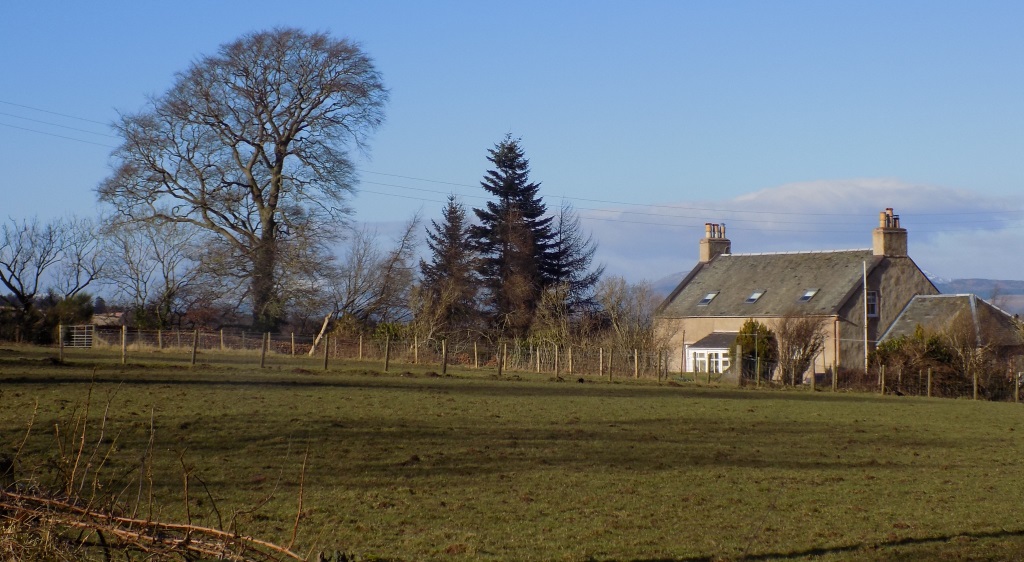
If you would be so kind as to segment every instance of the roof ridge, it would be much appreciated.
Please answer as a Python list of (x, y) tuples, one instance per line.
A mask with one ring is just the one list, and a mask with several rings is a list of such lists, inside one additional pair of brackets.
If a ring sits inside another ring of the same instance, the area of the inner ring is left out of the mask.
[(871, 248), (861, 248), (859, 249), (825, 250), (795, 251), (768, 252), (750, 253), (737, 253), (721, 254), (721, 256), (756, 256), (779, 255), (819, 254), (846, 253), (873, 251)]

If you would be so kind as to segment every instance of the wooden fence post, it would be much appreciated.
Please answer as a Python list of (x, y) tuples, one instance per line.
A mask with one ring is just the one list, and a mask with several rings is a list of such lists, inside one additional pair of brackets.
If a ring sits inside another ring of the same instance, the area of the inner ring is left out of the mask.
[(1021, 374), (1019, 371), (1016, 375), (1015, 379), (1014, 402), (1017, 403), (1019, 402), (1019, 393)]
[(559, 353), (559, 346), (555, 344), (554, 349), (554, 369), (556, 378), (560, 376)]
[(224, 331), (222, 328), (220, 331), (220, 350), (223, 351), (225, 350), (225, 346)]
[(163, 349), (162, 336), (162, 329), (158, 329), (157, 332), (157, 336), (158, 350), (162, 350)]
[(927, 397), (932, 397), (932, 369), (928, 367), (927, 376)]
[(58, 359), (60, 363), (64, 363), (64, 335), (63, 324), (59, 322), (58, 327), (58, 342), (59, 352)]
[(603, 375), (604, 373), (603, 369), (604, 365), (603, 356), (603, 347), (602, 347), (600, 348), (599, 349), (599, 370), (598, 375), (599, 377)]
[(979, 394), (979, 378), (978, 369), (975, 369), (972, 377), (973, 381), (973, 400), (978, 400)]
[(568, 373), (570, 377), (574, 374), (573, 356), (573, 349), (571, 344), (568, 349)]
[(885, 387), (886, 383), (885, 376), (886, 376), (885, 369), (885, 365), (881, 365), (880, 368), (879, 380), (880, 382), (880, 392), (883, 396), (885, 393)]
[(638, 349), (634, 347), (634, 379), (639, 379), (639, 358)]
[(122, 327), (121, 350), (121, 364), (124, 365), (126, 364), (127, 345), (127, 326), (123, 325)]
[(507, 342), (503, 344), (502, 351), (502, 356), (501, 361), (504, 369), (507, 371), (508, 367), (507, 362), (508, 358), (507, 347)]
[(475, 340), (473, 344), (474, 354), (474, 369), (479, 369), (478, 352), (478, 345), (476, 341)]
[(386, 334), (385, 347), (384, 368), (384, 372), (388, 372), (389, 368), (390, 354), (390, 333)]
[(441, 343), (442, 343), (442, 365), (441, 374), (446, 376), (447, 372), (448, 359), (447, 340), (443, 339)]
[(324, 371), (328, 370), (329, 352), (329, 345), (331, 336), (329, 333), (325, 335), (324, 344), (323, 367)]
[(736, 348), (737, 368), (737, 377), (738, 381), (737, 384), (741, 387), (745, 386), (744, 376), (743, 371), (743, 364), (742, 345), (737, 344)]
[(363, 358), (363, 338), (362, 334), (359, 335), (358, 354), (358, 358), (361, 362)]
[(816, 390), (816, 375), (814, 365), (815, 367), (815, 361), (816, 360), (812, 359), (811, 364), (811, 390), (812, 392)]
[(498, 370), (498, 376), (500, 380), (503, 372), (503, 358), (501, 353), (501, 349), (500, 344), (495, 350), (496, 361)]
[(531, 346), (531, 351), (535, 350), (536, 373), (541, 373), (540, 347), (539, 345), (535, 347)]
[[(418, 334), (414, 334), (414, 350), (413, 348), (414, 356), (414, 362), (413, 360), (414, 365), (418, 364)], [(442, 340), (442, 353), (445, 347), (444, 340)]]
[(197, 328), (193, 333), (193, 337), (191, 353), (191, 366), (194, 366), (196, 363), (197, 350), (198, 342), (198, 336), (199, 332)]
[(613, 374), (614, 347), (609, 349), (608, 373), (608, 380), (612, 382)]
[(260, 367), (261, 369), (265, 368), (265, 361), (267, 352), (267, 348), (269, 347), (270, 334), (268, 331), (264, 336), (261, 347), (260, 362)]
[(294, 332), (290, 332), (291, 348), (291, 356), (294, 357), (296, 352), (295, 343), (295, 336)]

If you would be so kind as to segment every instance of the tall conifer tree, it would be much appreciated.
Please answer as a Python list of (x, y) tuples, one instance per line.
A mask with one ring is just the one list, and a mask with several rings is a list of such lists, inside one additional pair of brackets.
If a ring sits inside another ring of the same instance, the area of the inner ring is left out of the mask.
[(487, 307), (494, 327), (504, 334), (516, 337), (524, 336), (528, 330), (542, 290), (550, 279), (546, 274), (552, 269), (549, 262), (553, 245), (552, 217), (546, 216), (546, 208), (538, 194), (540, 184), (529, 181), (529, 164), (518, 140), (508, 135), (489, 152), (488, 160), (495, 166), (485, 174), (481, 186), (496, 198), (481, 209), (473, 209), (479, 221), (471, 230), (480, 258), (478, 270), (487, 297)]
[(471, 237), (465, 208), (456, 199), (454, 195), (450, 195), (444, 209), (441, 225), (433, 220), (427, 232), (427, 244), (431, 252), (430, 263), (421, 260), (419, 265), (422, 277), (421, 287), (426, 300), (424, 304), (442, 333), (466, 327), (474, 319), (477, 281), (475, 269), (477, 260)]

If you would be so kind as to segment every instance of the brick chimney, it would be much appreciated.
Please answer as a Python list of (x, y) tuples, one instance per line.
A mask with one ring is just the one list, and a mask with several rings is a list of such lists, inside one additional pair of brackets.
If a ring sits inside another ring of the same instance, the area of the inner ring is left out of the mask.
[(708, 263), (715, 257), (721, 254), (727, 254), (731, 253), (731, 243), (725, 236), (725, 224), (705, 223), (705, 237), (700, 240), (699, 247), (700, 263)]
[(900, 227), (900, 215), (895, 215), (892, 208), (888, 208), (879, 213), (879, 226), (873, 230), (873, 254), (879, 256), (902, 257), (907, 256), (907, 229)]

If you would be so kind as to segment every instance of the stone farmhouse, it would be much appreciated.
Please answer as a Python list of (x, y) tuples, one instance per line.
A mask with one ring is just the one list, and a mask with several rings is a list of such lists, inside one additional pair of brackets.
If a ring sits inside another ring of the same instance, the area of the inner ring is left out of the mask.
[(734, 254), (723, 225), (708, 223), (699, 245), (699, 261), (657, 309), (655, 324), (657, 332), (669, 348), (669, 370), (680, 370), (681, 361), (685, 371), (722, 373), (729, 369), (729, 349), (744, 321), (753, 319), (770, 326), (786, 313), (824, 317), (828, 336), (823, 350), (804, 377), (832, 372), (841, 367), (864, 369), (866, 355), (889, 329), (913, 298), (920, 295), (935, 295), (940, 292), (907, 254), (907, 231), (891, 208), (880, 213), (878, 227), (872, 232), (872, 248), (857, 250)]

